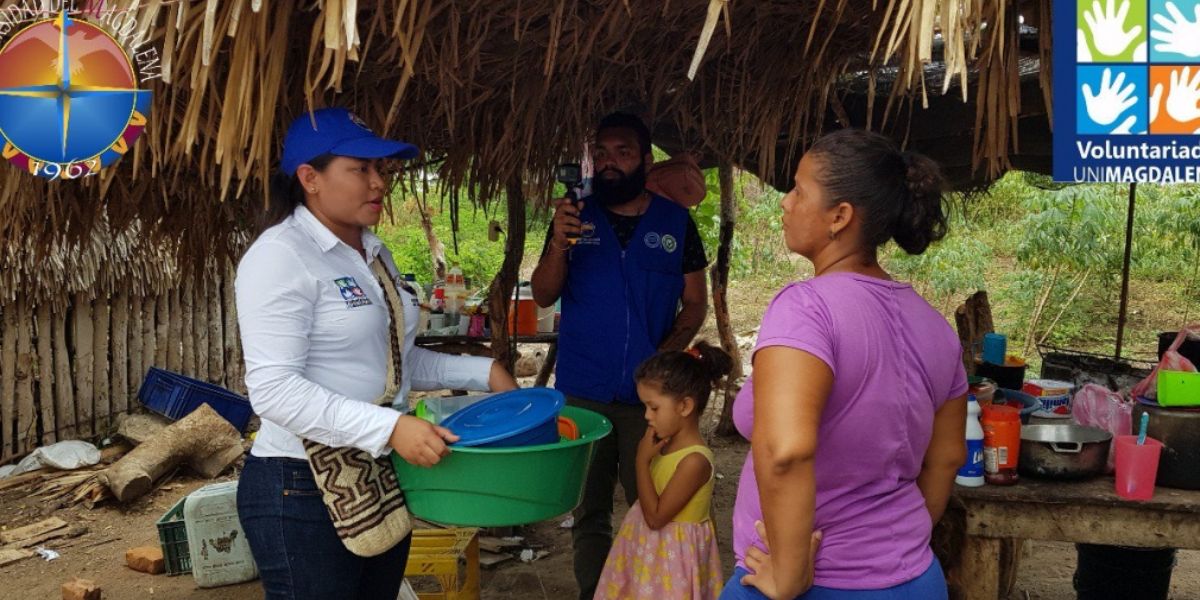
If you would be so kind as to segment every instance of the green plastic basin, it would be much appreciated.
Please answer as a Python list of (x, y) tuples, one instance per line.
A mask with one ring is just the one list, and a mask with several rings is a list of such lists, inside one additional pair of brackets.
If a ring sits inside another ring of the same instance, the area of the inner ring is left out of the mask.
[(490, 448), (456, 447), (435, 466), (428, 468), (411, 465), (393, 451), (391, 459), (411, 513), (427, 521), (458, 526), (493, 527), (520, 525), (543, 521), (569, 512), (579, 504), (595, 442), (611, 433), (612, 426), (608, 420), (595, 412), (565, 405), (560, 414), (575, 421), (580, 431), (580, 439), (535, 446)]

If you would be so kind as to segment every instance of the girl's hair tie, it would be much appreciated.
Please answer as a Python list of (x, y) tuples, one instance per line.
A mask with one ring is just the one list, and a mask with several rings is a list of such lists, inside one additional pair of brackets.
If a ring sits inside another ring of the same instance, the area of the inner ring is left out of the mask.
[(702, 360), (702, 355), (700, 349), (694, 346), (684, 351), (693, 357), (698, 360)]

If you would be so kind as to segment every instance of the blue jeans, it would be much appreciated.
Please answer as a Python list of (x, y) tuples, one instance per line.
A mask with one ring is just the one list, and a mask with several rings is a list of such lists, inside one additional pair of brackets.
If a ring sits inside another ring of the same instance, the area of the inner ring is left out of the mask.
[[(908, 582), (889, 588), (877, 590), (840, 590), (818, 586), (814, 586), (796, 600), (947, 600), (948, 593), (944, 575), (939, 563), (935, 558), (930, 566), (923, 574)], [(738, 567), (723, 589), (719, 600), (764, 600), (768, 598), (752, 586), (741, 585), (741, 578), (749, 573), (744, 568)]]
[(395, 600), (402, 582), (411, 540), (410, 536), (390, 550), (376, 557), (364, 558), (349, 552), (337, 535), (307, 461), (287, 458), (262, 458), (249, 455), (239, 481), (237, 503), (239, 518), (261, 575), (265, 598), (269, 600)]

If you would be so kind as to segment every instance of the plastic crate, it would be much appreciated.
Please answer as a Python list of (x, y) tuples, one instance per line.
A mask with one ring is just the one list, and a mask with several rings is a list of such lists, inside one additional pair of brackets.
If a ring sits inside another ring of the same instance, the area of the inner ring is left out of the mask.
[(192, 572), (190, 552), (184, 518), (184, 508), (187, 497), (181, 499), (159, 519), (156, 523), (167, 574), (173, 576)]
[(245, 430), (253, 413), (249, 400), (222, 387), (203, 382), (175, 373), (151, 366), (138, 393), (138, 397), (142, 404), (153, 411), (174, 420), (182, 419), (205, 402), (241, 432)]

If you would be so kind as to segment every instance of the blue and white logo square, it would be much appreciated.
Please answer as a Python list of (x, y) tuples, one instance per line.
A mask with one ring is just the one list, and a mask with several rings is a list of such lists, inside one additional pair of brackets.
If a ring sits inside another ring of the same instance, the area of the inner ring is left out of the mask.
[(1151, 20), (1151, 51), (1150, 58), (1153, 63), (1195, 63), (1200, 57), (1200, 0), (1150, 0), (1149, 5)]
[(1078, 134), (1099, 135), (1114, 135), (1146, 132), (1148, 123), (1147, 70), (1142, 66), (1109, 66), (1090, 65), (1077, 67), (1076, 130)]

